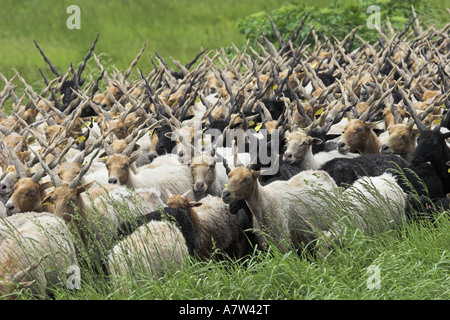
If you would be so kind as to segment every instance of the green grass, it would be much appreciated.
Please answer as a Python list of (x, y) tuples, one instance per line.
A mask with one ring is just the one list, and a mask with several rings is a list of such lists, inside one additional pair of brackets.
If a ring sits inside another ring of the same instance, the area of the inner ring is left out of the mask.
[[(336, 247), (328, 255), (326, 261), (308, 256), (300, 256), (293, 252), (282, 254), (274, 248), (265, 253), (259, 251), (247, 261), (227, 261), (219, 262), (211, 260), (204, 262), (190, 259), (186, 268), (179, 271), (158, 281), (144, 275), (139, 286), (134, 279), (122, 279), (124, 285), (130, 292), (125, 294), (109, 287), (107, 283), (89, 277), (84, 280), (81, 290), (62, 290), (57, 295), (56, 299), (223, 299), (279, 299), (443, 299), (450, 299), (449, 281), (450, 255), (448, 251), (450, 243), (450, 221), (448, 213), (440, 222), (437, 228), (427, 224), (423, 225), (411, 224), (397, 231), (388, 232), (374, 237), (363, 236), (359, 231), (349, 236), (344, 247)], [(372, 264), (379, 268), (381, 277), (380, 289), (370, 289), (367, 284), (371, 273), (367, 271)]]
[[(450, 278), (450, 212), (443, 212), (436, 220), (435, 225), (426, 220), (409, 222), (397, 229), (371, 236), (365, 235), (357, 229), (349, 228), (333, 243), (326, 246), (320, 245), (320, 254), (313, 254), (308, 250), (298, 254), (293, 250), (283, 254), (272, 245), (266, 252), (256, 250), (249, 258), (240, 260), (228, 259), (222, 261), (212, 260), (199, 260), (190, 256), (185, 267), (157, 279), (145, 273), (132, 277), (120, 277), (113, 280), (94, 272), (96, 264), (90, 260), (95, 254), (94, 246), (96, 240), (91, 240), (89, 252), (84, 251), (78, 242), (77, 246), (80, 250), (81, 288), (76, 290), (70, 290), (65, 287), (64, 274), (62, 286), (53, 290), (56, 300), (129, 300), (152, 299), (177, 300), (243, 300), (268, 299), (285, 300), (350, 299), (355, 300), (378, 299), (385, 300), (434, 299), (450, 299), (450, 290), (448, 285)], [(113, 208), (119, 214), (129, 215), (131, 210), (140, 210), (138, 199), (134, 199), (136, 205), (130, 205), (130, 199), (112, 202)], [(375, 267), (379, 270), (380, 280), (380, 288), (373, 288), (371, 278), (374, 274), (370, 270)], [(18, 298), (25, 299), (34, 299), (24, 290)], [(112, 239), (112, 234), (105, 233), (105, 238)], [(376, 209), (367, 207), (365, 212)], [(107, 255), (109, 250), (104, 250), (102, 254)], [(336, 208), (336, 214), (342, 209)]]
[[(139, 67), (147, 71), (153, 69), (148, 54), (154, 55), (155, 50), (169, 62), (171, 56), (185, 64), (193, 58), (202, 48), (219, 49), (232, 43), (242, 46), (245, 42), (245, 36), (240, 34), (236, 24), (239, 19), (257, 11), (276, 8), (281, 4), (278, 0), (224, 0), (220, 1), (200, 0), (193, 1), (179, 0), (158, 0), (154, 1), (132, 0), (20, 0), (1, 0), (0, 5), (0, 71), (9, 78), (14, 74), (13, 67), (31, 84), (41, 79), (37, 68), (41, 68), (47, 75), (52, 75), (33, 43), (35, 39), (51, 60), (62, 73), (67, 71), (71, 61), (76, 65), (81, 62), (99, 31), (100, 38), (95, 50), (95, 54), (106, 53), (110, 62), (122, 70), (126, 69), (146, 41), (147, 47), (144, 57), (140, 61)], [(70, 15), (66, 13), (67, 6), (77, 4), (81, 10), (81, 30), (69, 30), (66, 26), (66, 21)]]

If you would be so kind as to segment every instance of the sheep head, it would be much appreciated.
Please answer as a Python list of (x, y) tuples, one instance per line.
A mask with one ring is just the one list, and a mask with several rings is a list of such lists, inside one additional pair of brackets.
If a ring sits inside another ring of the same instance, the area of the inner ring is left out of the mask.
[(399, 155), (405, 159), (410, 162), (414, 150), (416, 145), (416, 137), (419, 132), (417, 128), (416, 130), (412, 125), (406, 124), (394, 124), (389, 130), (389, 136), (385, 143), (381, 147), (381, 153), (386, 154), (392, 153)]
[(286, 135), (287, 143), (286, 142), (287, 148), (283, 156), (283, 161), (284, 161), (290, 164), (299, 163), (303, 161), (306, 154), (310, 151), (313, 144), (320, 144), (323, 142), (321, 139), (310, 137), (307, 133), (306, 134), (302, 128), (297, 130)]
[(50, 204), (54, 205), (53, 213), (58, 216), (62, 217), (66, 222), (70, 222), (75, 213), (74, 211), (74, 207), (78, 202), (81, 193), (90, 188), (95, 182), (91, 182), (83, 186), (73, 187), (69, 186), (69, 182), (64, 182), (58, 187), (57, 187), (42, 200), (42, 204)]
[[(379, 153), (380, 148), (381, 146), (379, 141), (372, 129), (379, 122), (370, 122), (362, 121), (358, 119), (351, 119), (347, 124), (344, 130), (343, 134), (338, 142), (338, 151), (344, 155), (350, 151), (358, 151), (362, 154), (375, 153)], [(372, 141), (375, 146), (371, 145)]]
[(235, 200), (244, 200), (250, 197), (256, 189), (257, 185), (257, 180), (261, 172), (252, 170), (246, 167), (238, 167), (231, 170), (228, 176), (229, 181), (226, 187), (223, 191), (222, 196), (223, 201), (228, 204)]
[(32, 178), (22, 178), (15, 184), (13, 190), (13, 194), (8, 201), (5, 206), (7, 215), (10, 216), (17, 213), (31, 211), (40, 211), (39, 205), (41, 201), (44, 197), (44, 190), (51, 186), (51, 182), (45, 182), (41, 183), (37, 180)]
[(209, 186), (214, 183), (216, 177), (215, 168), (216, 164), (215, 162), (214, 155), (207, 155), (203, 152), (202, 155), (194, 158), (186, 164), (189, 166), (193, 178), (194, 184), (193, 189), (195, 193), (200, 195), (205, 194)]

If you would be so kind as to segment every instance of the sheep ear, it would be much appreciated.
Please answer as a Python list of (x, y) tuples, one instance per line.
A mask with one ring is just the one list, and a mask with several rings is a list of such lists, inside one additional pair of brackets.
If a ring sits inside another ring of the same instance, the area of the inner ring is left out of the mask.
[(257, 171), (252, 171), (252, 175), (254, 179), (257, 179), (260, 175), (261, 172), (259, 170)]
[(130, 163), (133, 163), (134, 162), (139, 158), (140, 154), (141, 153), (136, 153), (132, 155), (131, 155), (130, 159)]
[(167, 188), (166, 191), (168, 197), (172, 197), (173, 195)]
[(310, 144), (319, 145), (323, 143), (322, 139), (318, 138), (311, 138), (310, 143)]
[(92, 186), (95, 182), (96, 181), (92, 181), (82, 186), (77, 187), (77, 194), (80, 194), (86, 191), (92, 187)]
[(172, 132), (168, 132), (164, 134), (165, 137), (171, 139), (172, 137)]
[(202, 204), (203, 203), (199, 202), (192, 201), (189, 203), (190, 207), (198, 207), (202, 205)]
[(52, 186), (52, 182), (51, 181), (47, 181), (47, 182), (40, 183), (40, 187), (41, 191), (43, 191), (51, 186)]

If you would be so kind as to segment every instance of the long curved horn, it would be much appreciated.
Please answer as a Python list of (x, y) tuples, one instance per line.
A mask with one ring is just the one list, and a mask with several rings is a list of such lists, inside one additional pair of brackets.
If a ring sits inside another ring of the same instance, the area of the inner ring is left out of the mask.
[(34, 150), (30, 148), (30, 149), (33, 153), (38, 159), (42, 167), (48, 175), (49, 175), (54, 186), (56, 188), (61, 186), (61, 181), (56, 175), (42, 159), (39, 154), (34, 151)]
[(11, 147), (7, 147), (7, 152), (9, 159), (10, 157), (10, 161), (12, 160), (15, 166), (19, 178), (25, 178), (27, 177), (27, 173), (25, 168), (18, 158), (15, 152)]

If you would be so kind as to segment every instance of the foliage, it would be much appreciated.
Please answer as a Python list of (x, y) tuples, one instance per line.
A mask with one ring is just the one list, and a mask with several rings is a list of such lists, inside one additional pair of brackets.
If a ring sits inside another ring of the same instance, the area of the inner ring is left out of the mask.
[[(309, 32), (309, 24), (313, 24), (316, 34), (324, 34), (330, 38), (335, 37), (341, 41), (353, 29), (358, 26), (363, 26), (356, 33), (365, 40), (372, 43), (377, 40), (378, 32), (367, 27), (367, 20), (373, 12), (367, 9), (372, 5), (380, 7), (381, 27), (386, 29), (386, 22), (389, 21), (394, 29), (403, 30), (410, 21), (412, 14), (411, 6), (413, 6), (421, 23), (425, 25), (435, 24), (442, 27), (448, 19), (448, 14), (441, 8), (432, 6), (429, 1), (419, 0), (346, 0), (334, 1), (328, 6), (311, 6), (299, 0), (293, 0), (280, 8), (270, 11), (261, 11), (237, 22), (241, 32), (254, 44), (261, 34), (259, 27), (273, 44), (278, 43), (267, 16), (271, 17), (284, 39), (288, 40), (300, 24), (306, 13), (309, 13), (307, 21), (295, 43), (297, 47)], [(310, 37), (308, 42), (312, 43), (314, 38)]]

